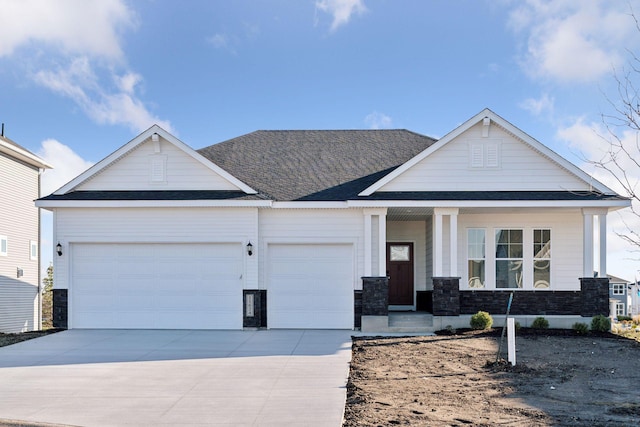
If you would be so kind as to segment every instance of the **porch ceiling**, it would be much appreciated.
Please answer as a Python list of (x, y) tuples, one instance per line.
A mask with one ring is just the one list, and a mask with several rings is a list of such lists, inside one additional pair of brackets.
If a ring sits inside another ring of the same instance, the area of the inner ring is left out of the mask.
[[(506, 213), (516, 214), (547, 213), (551, 210), (555, 212), (562, 212), (575, 211), (579, 208), (569, 208), (565, 207), (555, 208), (542, 207), (538, 208), (516, 208), (518, 207), (509, 208), (472, 207), (459, 209), (459, 215), (469, 214)], [(387, 213), (387, 221), (417, 221), (424, 220), (433, 215), (434, 207), (389, 207)]]

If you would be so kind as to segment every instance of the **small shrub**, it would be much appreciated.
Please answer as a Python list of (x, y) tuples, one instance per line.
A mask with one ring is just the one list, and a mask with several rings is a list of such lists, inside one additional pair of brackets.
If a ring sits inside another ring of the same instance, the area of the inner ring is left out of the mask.
[(597, 332), (609, 332), (611, 329), (611, 322), (609, 318), (605, 316), (601, 315), (597, 315), (592, 318), (591, 326), (591, 330)]
[(521, 328), (521, 326), (520, 322), (516, 321), (514, 323), (516, 333), (517, 332), (519, 332)]
[(549, 328), (549, 324), (548, 320), (543, 317), (536, 317), (530, 326), (534, 329), (547, 329)]
[(621, 322), (628, 321), (632, 321), (632, 317), (631, 316), (627, 316), (621, 315), (619, 316), (617, 316), (618, 321)]
[(588, 334), (589, 330), (589, 328), (588, 324), (579, 322), (577, 322), (573, 324), (572, 328), (576, 333), (580, 335), (584, 335)]
[(493, 320), (490, 314), (486, 312), (482, 311), (478, 311), (476, 314), (472, 315), (470, 321), (470, 325), (472, 329), (480, 330), (489, 329), (493, 326)]

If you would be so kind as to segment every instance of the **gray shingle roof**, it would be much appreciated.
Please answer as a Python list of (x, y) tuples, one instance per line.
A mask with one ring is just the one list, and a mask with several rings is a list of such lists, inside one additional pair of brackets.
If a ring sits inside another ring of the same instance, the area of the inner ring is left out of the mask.
[(295, 200), (314, 201), (346, 200), (356, 198), (357, 194), (396, 168), (435, 143), (436, 139), (405, 130), (301, 130), (275, 131), (260, 130), (198, 150), (199, 153), (267, 197), (278, 201), (291, 201)]

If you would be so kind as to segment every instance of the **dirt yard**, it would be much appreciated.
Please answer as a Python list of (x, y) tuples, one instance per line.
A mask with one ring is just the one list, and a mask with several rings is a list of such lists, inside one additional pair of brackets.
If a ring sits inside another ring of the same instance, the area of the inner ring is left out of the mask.
[[(571, 330), (565, 336), (517, 336), (517, 365), (513, 367), (503, 362), (495, 364), (500, 335), (468, 331), (461, 335), (399, 338), (355, 339), (353, 347), (353, 356), (347, 394), (344, 426), (378, 426), (401, 425), (440, 426), (634, 426), (640, 424), (640, 343), (612, 335), (608, 337), (574, 336)], [(506, 337), (503, 346), (506, 359)]]

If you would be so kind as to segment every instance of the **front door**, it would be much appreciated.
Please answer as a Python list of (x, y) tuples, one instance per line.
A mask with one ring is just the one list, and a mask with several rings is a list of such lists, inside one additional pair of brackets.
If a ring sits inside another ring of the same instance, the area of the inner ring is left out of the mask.
[(413, 305), (414, 301), (414, 272), (413, 249), (413, 243), (398, 243), (388, 242), (386, 247), (387, 269), (387, 274), (389, 278), (389, 305)]

